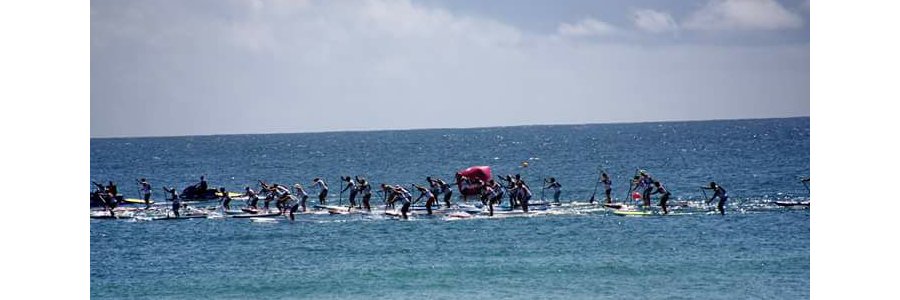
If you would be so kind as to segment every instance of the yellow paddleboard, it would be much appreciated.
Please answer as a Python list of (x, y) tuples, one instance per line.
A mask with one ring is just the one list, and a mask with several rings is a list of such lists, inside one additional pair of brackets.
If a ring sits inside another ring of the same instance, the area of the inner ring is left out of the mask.
[[(241, 193), (229, 192), (228, 191), (228, 195), (231, 197), (237, 197), (242, 195)], [(222, 197), (222, 193), (217, 191), (215, 195), (218, 197)]]

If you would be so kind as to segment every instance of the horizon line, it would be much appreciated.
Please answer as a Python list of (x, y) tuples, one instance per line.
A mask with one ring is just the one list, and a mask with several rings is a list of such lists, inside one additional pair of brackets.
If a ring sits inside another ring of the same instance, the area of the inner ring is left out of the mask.
[(800, 118), (810, 118), (809, 114), (798, 116), (774, 117), (727, 118), (717, 119), (680, 119), (666, 120), (644, 121), (617, 121), (598, 123), (564, 123), (542, 124), (505, 125), (491, 126), (455, 127), (432, 127), (410, 128), (389, 128), (367, 129), (345, 129), (313, 131), (275, 132), (261, 133), (257, 132), (253, 133), (227, 133), (205, 134), (165, 135), (125, 136), (116, 136), (90, 137), (91, 140), (96, 139), (117, 139), (140, 138), (158, 138), (191, 137), (226, 136), (249, 135), (290, 134), (343, 133), (376, 132), (402, 131), (431, 130), (481, 129), (522, 127), (539, 126), (570, 126), (593, 125), (610, 125), (660, 123), (691, 122), (734, 121), (751, 120), (785, 119)]

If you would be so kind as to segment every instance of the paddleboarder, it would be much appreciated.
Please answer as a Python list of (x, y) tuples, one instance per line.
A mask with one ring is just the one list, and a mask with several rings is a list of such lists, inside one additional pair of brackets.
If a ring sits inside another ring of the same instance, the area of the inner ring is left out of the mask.
[(440, 187), (440, 193), (444, 195), (443, 199), (447, 208), (451, 207), (451, 203), (450, 201), (453, 193), (451, 185), (447, 183), (441, 179), (437, 179), (436, 181)]
[(170, 196), (172, 201), (172, 205), (171, 208), (174, 213), (176, 218), (181, 216), (180, 215), (179, 211), (181, 207), (181, 199), (179, 198), (175, 187), (170, 188), (163, 187), (164, 192), (168, 193)]
[(142, 178), (137, 182), (140, 186), (140, 191), (143, 197), (143, 199), (145, 203), (145, 209), (149, 209), (150, 207), (150, 199), (152, 192), (150, 183), (144, 178)]
[(651, 205), (650, 194), (653, 189), (653, 184), (654, 180), (646, 171), (642, 170), (639, 173), (639, 189), (642, 189), (641, 198), (642, 196), (643, 204), (644, 208), (649, 208)]
[(328, 193), (328, 187), (324, 180), (318, 177), (313, 179), (313, 185), (309, 187), (312, 188), (316, 188), (320, 191), (318, 197), (320, 205), (326, 205), (326, 200)]
[(426, 198), (426, 202), (425, 204), (426, 210), (428, 215), (432, 215), (432, 210), (431, 206), (436, 202), (436, 198), (432, 192), (424, 187), (413, 184), (414, 187), (420, 192), (420, 196), (415, 200), (415, 204), (423, 198)]
[(560, 203), (559, 199), (561, 192), (560, 187), (561, 189), (561, 184), (554, 178), (556, 177), (550, 177), (549, 180), (548, 185), (543, 188), (548, 189), (552, 189), (554, 192), (553, 196), (555, 204), (556, 203)]
[(533, 194), (528, 187), (523, 181), (520, 180), (516, 182), (516, 188), (517, 194), (516, 198), (520, 203), (523, 209), (523, 212), (528, 213), (528, 201), (532, 198)]
[(656, 189), (651, 193), (654, 194), (661, 194), (660, 199), (659, 205), (662, 209), (663, 210), (663, 214), (667, 214), (668, 213), (667, 206), (667, 202), (671, 194), (659, 181), (656, 181), (652, 184), (654, 185)]
[(219, 191), (221, 194), (220, 200), (225, 211), (231, 210), (230, 209), (230, 203), (232, 199), (228, 194), (225, 189), (225, 188), (220, 186)]
[(411, 205), (411, 194), (406, 189), (398, 185), (393, 187), (390, 201), (392, 208), (394, 202), (398, 200), (402, 201), (403, 205), (401, 208), (401, 215), (403, 219), (409, 219), (407, 214)]
[(601, 179), (600, 183), (603, 184), (605, 191), (606, 201), (604, 201), (608, 204), (612, 202), (611, 201), (612, 182), (607, 174), (605, 172), (601, 174)]
[(366, 210), (367, 211), (371, 211), (370, 200), (372, 196), (371, 187), (371, 186), (364, 178), (358, 180), (359, 184), (360, 184), (359, 189), (361, 193), (362, 191), (363, 196), (362, 200), (363, 204), (363, 206)]
[(243, 194), (238, 197), (246, 197), (247, 199), (247, 206), (254, 209), (258, 209), (257, 204), (259, 200), (259, 196), (258, 195), (250, 186), (246, 186)]
[(341, 194), (342, 193), (347, 190), (349, 190), (349, 200), (350, 206), (351, 208), (357, 206), (356, 203), (355, 199), (358, 191), (357, 188), (357, 183), (354, 179), (349, 176), (345, 176), (347, 177), (341, 177), (341, 179), (347, 183), (343, 189), (341, 190)]
[(717, 205), (717, 209), (723, 216), (725, 213), (724, 206), (726, 201), (728, 200), (728, 196), (726, 190), (722, 187), (718, 185), (714, 182), (710, 182), (709, 187), (705, 187), (702, 189), (709, 189), (714, 191), (713, 195), (708, 201), (707, 199), (707, 204), (711, 203), (714, 199), (718, 198), (719, 200)]
[(301, 207), (303, 212), (307, 212), (306, 202), (308, 198), (308, 193), (304, 190), (302, 185), (298, 183), (293, 186), (294, 187), (297, 197), (299, 197), (299, 203)]

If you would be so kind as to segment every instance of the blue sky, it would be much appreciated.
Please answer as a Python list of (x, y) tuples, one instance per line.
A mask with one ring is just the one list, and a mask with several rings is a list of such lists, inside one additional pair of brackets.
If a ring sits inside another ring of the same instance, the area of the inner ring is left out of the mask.
[(393, 0), (343, 1), (124, 1), (91, 0), (91, 137), (146, 136), (494, 126), (809, 116), (809, 2), (761, 0), (634, 1), (412, 1)]

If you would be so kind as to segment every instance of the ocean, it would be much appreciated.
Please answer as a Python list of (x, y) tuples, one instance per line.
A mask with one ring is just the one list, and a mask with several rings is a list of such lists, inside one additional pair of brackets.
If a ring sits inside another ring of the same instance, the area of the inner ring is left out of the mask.
[[(141, 221), (133, 219), (90, 221), (91, 298), (102, 299), (214, 298), (218, 299), (277, 298), (399, 298), (682, 299), (788, 299), (809, 298), (809, 209), (778, 208), (772, 202), (809, 200), (809, 191), (798, 179), (809, 175), (809, 117), (798, 118), (619, 124), (564, 125), (461, 129), (91, 139), (90, 178), (100, 182), (115, 181), (126, 198), (138, 198), (137, 178), (147, 178), (154, 188), (154, 199), (163, 202), (162, 186), (184, 188), (205, 175), (211, 186), (238, 192), (249, 185), (257, 189), (259, 179), (272, 183), (311, 185), (313, 177), (323, 178), (331, 185), (329, 204), (346, 203), (346, 193), (340, 195), (338, 177), (361, 175), (374, 184), (425, 184), (426, 175), (451, 181), (455, 172), (474, 165), (491, 165), (494, 175), (521, 174), (540, 199), (540, 180), (554, 176), (562, 185), (562, 202), (586, 202), (594, 191), (599, 169), (611, 174), (614, 199), (627, 199), (627, 180), (639, 169), (646, 170), (672, 191), (672, 202), (701, 203), (705, 196), (699, 188), (714, 180), (728, 190), (727, 214), (696, 213), (664, 217), (622, 217), (601, 209), (569, 210), (510, 217), (477, 217), (459, 220), (419, 216), (405, 221), (378, 215), (299, 214), (295, 223), (280, 218), (275, 222), (259, 223), (244, 219), (201, 219)], [(377, 194), (372, 202), (382, 203)]]

